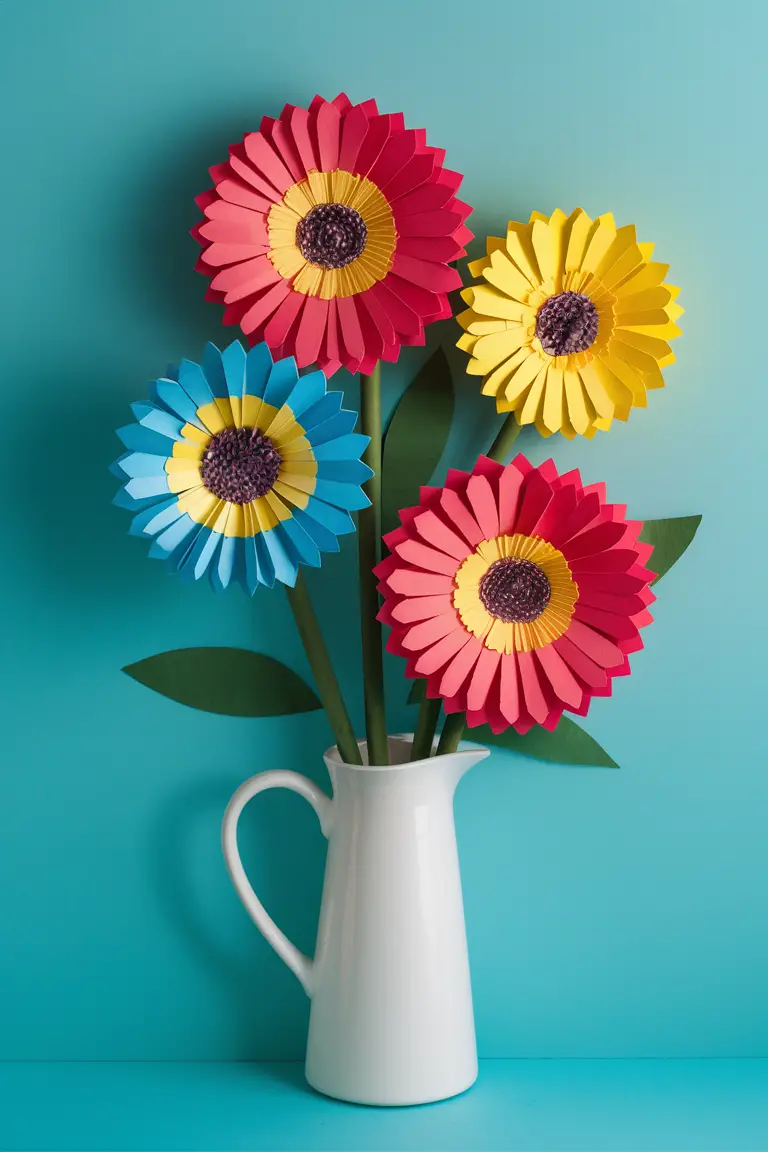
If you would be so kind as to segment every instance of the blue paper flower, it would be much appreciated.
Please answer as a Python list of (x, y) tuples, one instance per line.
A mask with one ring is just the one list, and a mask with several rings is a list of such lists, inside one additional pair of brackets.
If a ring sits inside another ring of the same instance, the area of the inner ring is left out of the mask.
[(255, 346), (247, 354), (237, 340), (222, 352), (208, 343), (201, 365), (183, 359), (177, 372), (153, 382), (150, 401), (131, 405), (137, 422), (117, 431), (128, 451), (112, 467), (124, 484), (114, 502), (134, 512), (130, 534), (152, 538), (150, 555), (167, 561), (188, 579), (198, 579), (208, 571), (213, 589), (220, 590), (237, 581), (252, 596), (259, 585), (295, 584), (299, 563), (319, 567), (321, 551), (338, 551), (338, 536), (355, 530), (350, 513), (370, 504), (360, 485), (373, 474), (359, 458), (369, 439), (353, 432), (357, 414), (342, 409), (342, 392), (328, 392), (325, 377), (319, 370), (299, 377), (293, 357), (274, 362), (266, 343)]

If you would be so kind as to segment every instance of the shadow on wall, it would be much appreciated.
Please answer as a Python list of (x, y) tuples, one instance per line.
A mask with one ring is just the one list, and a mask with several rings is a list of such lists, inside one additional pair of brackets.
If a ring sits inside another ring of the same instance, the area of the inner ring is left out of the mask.
[[(166, 918), (197, 961), (209, 972), (229, 1009), (229, 1019), (217, 1024), (217, 1047), (223, 1048), (231, 1059), (257, 1059), (267, 1050), (274, 1059), (302, 1059), (310, 1004), (298, 982), (267, 945), (244, 911), (229, 881), (218, 847), (220, 822), (229, 797), (239, 781), (231, 775), (219, 775), (197, 781), (166, 797), (148, 832), (150, 884)], [(247, 807), (240, 820), (239, 845), (245, 869), (258, 896), (283, 931), (303, 951), (311, 955), (317, 928), (325, 846), (314, 812), (299, 797), (277, 790), (259, 796)], [(206, 1037), (195, 1035), (191, 1047), (205, 1047)], [(202, 870), (199, 847), (201, 840), (207, 845)], [(320, 786), (328, 788), (327, 779), (319, 779)], [(210, 846), (216, 845), (216, 860)]]

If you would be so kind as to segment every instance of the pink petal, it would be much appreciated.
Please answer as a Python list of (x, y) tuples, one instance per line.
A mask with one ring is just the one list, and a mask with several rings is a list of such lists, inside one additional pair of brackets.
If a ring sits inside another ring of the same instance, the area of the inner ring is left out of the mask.
[(393, 119), (391, 115), (387, 114), (378, 116), (369, 121), (368, 130), (358, 152), (353, 170), (355, 174), (367, 176), (380, 154), (393, 130)]
[(446, 263), (456, 260), (467, 253), (453, 237), (408, 237), (400, 236), (398, 240), (398, 252), (403, 256), (416, 258), (427, 262)]
[(392, 268), (393, 273), (432, 292), (441, 293), (449, 292), (461, 287), (461, 277), (455, 268), (402, 255), (396, 251)]
[(556, 547), (561, 548), (570, 538), (586, 528), (600, 514), (600, 502), (597, 494), (590, 494), (579, 501), (572, 514), (562, 524), (554, 526), (549, 536), (550, 542)]
[(367, 134), (370, 116), (363, 105), (357, 105), (344, 118), (341, 133), (340, 151), (338, 165), (343, 170), (353, 172), (360, 148)]
[(580, 708), (583, 698), (583, 690), (564, 660), (554, 648), (552, 643), (541, 648), (535, 650), (535, 657), (549, 682), (557, 698), (573, 708)]
[(455, 576), (457, 565), (455, 558), (412, 539), (408, 539), (396, 547), (396, 552), (403, 560), (412, 565), (433, 572), (442, 573), (449, 576)]
[(383, 282), (389, 290), (393, 294), (423, 322), (427, 322), (440, 315), (445, 297), (427, 290), (399, 277), (394, 275), (390, 272)]
[(630, 550), (617, 548), (613, 548), (604, 552), (570, 561), (569, 565), (574, 576), (580, 576), (586, 573), (625, 572), (632, 567), (636, 559), (636, 553)]
[(579, 602), (574, 612), (574, 618), (596, 629), (610, 638), (619, 642), (636, 640), (638, 636), (638, 629), (632, 618), (627, 615), (610, 613), (586, 606)]
[(419, 139), (417, 131), (411, 130), (390, 136), (381, 152), (368, 174), (368, 178), (374, 182), (379, 188), (383, 188), (404, 166), (412, 156), (416, 154)]
[(598, 665), (609, 670), (622, 665), (624, 658), (623, 654), (618, 647), (588, 626), (573, 618), (565, 635), (583, 652)]
[(247, 157), (257, 170), (261, 172), (281, 196), (295, 183), (291, 173), (261, 133), (251, 133), (246, 135), (243, 141)]
[[(476, 637), (472, 636), (469, 641), (459, 652), (448, 665), (440, 685), (440, 692), (442, 696), (449, 698), (456, 697), (474, 668), (481, 654), (485, 649), (483, 645)], [(457, 711), (463, 710), (460, 706)]]
[(293, 324), (308, 298), (302, 294), (292, 290), (279, 306), (265, 328), (264, 333), (264, 339), (270, 347), (276, 348), (284, 343)]
[(354, 297), (339, 297), (336, 301), (337, 309), (343, 344), (347, 354), (354, 358), (362, 359), (366, 351)]
[(332, 171), (338, 167), (341, 127), (341, 110), (334, 104), (324, 102), (318, 110), (316, 126), (321, 171)]
[(382, 190), (390, 202), (411, 192), (426, 182), (430, 180), (438, 164), (434, 155), (428, 153), (415, 155), (388, 183)]
[(399, 594), (412, 597), (444, 594), (453, 592), (453, 580), (448, 576), (416, 571), (409, 568), (398, 568), (387, 579), (388, 587)]
[(592, 690), (604, 687), (607, 682), (607, 673), (570, 640), (566, 634), (555, 640), (552, 645), (581, 681)]
[(304, 109), (297, 107), (292, 110), (290, 117), (290, 130), (296, 150), (302, 165), (307, 173), (319, 169), (319, 159), (316, 155), (310, 133), (310, 113)]
[(562, 551), (567, 560), (574, 560), (603, 552), (613, 547), (621, 541), (626, 534), (625, 524), (608, 521), (600, 524), (581, 533), (564, 544)]
[(271, 134), (273, 145), (280, 155), (283, 162), (289, 170), (295, 182), (299, 182), (306, 177), (306, 172), (294, 143), (288, 124), (279, 119), (272, 127)]
[(397, 343), (397, 334), (392, 320), (385, 307), (379, 302), (379, 298), (371, 289), (358, 295), (358, 305), (364, 306), (381, 336), (383, 343), (387, 346), (391, 346)]
[(527, 535), (532, 535), (536, 533), (538, 524), (553, 496), (552, 486), (542, 475), (539, 468), (531, 471), (525, 479), (522, 490), (519, 510), (515, 526), (515, 532)]
[[(254, 171), (245, 158), (245, 151), (243, 145), (235, 145), (231, 151), (229, 163), (234, 173), (268, 200), (270, 204), (278, 202), (281, 196), (266, 179), (258, 173)], [(242, 155), (238, 154), (242, 149)]]
[(389, 317), (396, 331), (401, 334), (419, 334), (422, 330), (422, 321), (419, 315), (414, 312), (395, 295), (390, 290), (387, 284), (389, 277), (385, 280), (377, 282), (369, 290), (370, 295), (376, 300), (380, 307)]
[(498, 481), (499, 487), (499, 533), (509, 535), (514, 533), (524, 478), (524, 474), (519, 470), (515, 463), (511, 462), (504, 469)]
[(532, 718), (539, 723), (543, 723), (549, 713), (549, 706), (539, 676), (535, 659), (532, 652), (521, 652), (517, 652), (517, 657), (526, 709)]
[(211, 282), (211, 287), (215, 290), (224, 293), (226, 302), (230, 303), (252, 294), (273, 283), (277, 283), (282, 279), (266, 256), (260, 256), (227, 268), (216, 275)]
[(460, 627), (439, 641), (431, 648), (424, 652), (415, 665), (416, 671), (421, 675), (429, 675), (444, 667), (447, 662), (467, 644), (473, 639), (473, 635)]
[(404, 648), (408, 651), (423, 651), (457, 630), (463, 630), (460, 620), (452, 613), (444, 613), (438, 616), (434, 616), (415, 624), (403, 632), (401, 641)]
[(437, 596), (413, 597), (402, 600), (392, 608), (391, 615), (396, 622), (404, 624), (426, 619), (446, 613), (455, 613), (451, 596), (446, 594)]
[(454, 190), (448, 185), (434, 181), (423, 184), (407, 194), (394, 201), (392, 205), (396, 223), (404, 216), (442, 208), (448, 204), (454, 197)]
[(226, 179), (216, 185), (216, 191), (223, 201), (244, 207), (262, 213), (268, 212), (272, 206), (272, 202), (250, 189), (238, 179)]
[(292, 292), (290, 286), (287, 281), (281, 280), (267, 291), (245, 314), (240, 322), (243, 331), (248, 334), (260, 329), (262, 325), (273, 313), (284, 299)]
[(398, 224), (398, 231), (400, 235), (408, 237), (449, 237), (462, 223), (462, 216), (446, 208), (417, 214), (404, 216)]
[(467, 710), (479, 711), (484, 708), (496, 673), (502, 659), (502, 654), (483, 647), (482, 652), (474, 669), (467, 696)]
[(466, 542), (448, 528), (444, 522), (432, 511), (427, 511), (416, 517), (414, 522), (419, 535), (425, 540), (460, 563), (470, 554), (471, 549)]
[(450, 522), (467, 540), (473, 549), (485, 538), (481, 528), (457, 493), (447, 488), (441, 494), (440, 503)]
[(514, 652), (501, 655), (500, 668), (501, 672), (500, 685), (500, 711), (509, 724), (513, 724), (519, 719), (521, 708), (521, 690), (518, 669), (518, 660), (519, 654)]
[(329, 307), (329, 301), (316, 296), (307, 296), (298, 329), (295, 342), (295, 354), (297, 365), (301, 369), (315, 362), (318, 358), (325, 333)]
[(486, 477), (479, 475), (472, 475), (468, 483), (467, 490), (467, 497), (475, 517), (483, 533), (484, 539), (491, 539), (499, 535), (499, 522), (497, 505), (493, 490)]

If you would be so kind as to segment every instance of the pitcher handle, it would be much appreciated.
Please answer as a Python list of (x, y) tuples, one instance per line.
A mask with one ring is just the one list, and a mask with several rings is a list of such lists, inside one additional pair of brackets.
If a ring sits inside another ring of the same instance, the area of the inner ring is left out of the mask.
[(312, 995), (313, 961), (296, 947), (277, 926), (257, 897), (245, 873), (237, 845), (237, 826), (240, 815), (246, 804), (258, 793), (270, 788), (281, 787), (295, 791), (309, 802), (317, 814), (323, 834), (327, 837), (330, 831), (333, 800), (308, 778), (292, 771), (270, 770), (251, 777), (240, 786), (229, 801), (222, 823), (222, 848), (228, 872), (238, 895), (253, 922), (278, 955), (298, 978), (308, 996)]

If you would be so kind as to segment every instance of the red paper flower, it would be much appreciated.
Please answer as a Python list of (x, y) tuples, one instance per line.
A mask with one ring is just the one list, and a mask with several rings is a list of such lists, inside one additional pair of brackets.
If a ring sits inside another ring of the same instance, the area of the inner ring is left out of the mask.
[(387, 649), (407, 658), (407, 676), (427, 679), (427, 696), (443, 699), (446, 713), (466, 712), (469, 727), (488, 722), (495, 733), (511, 725), (522, 735), (537, 723), (552, 731), (565, 709), (585, 716), (592, 696), (610, 696), (612, 677), (630, 673), (628, 654), (643, 647), (639, 629), (652, 620), (647, 607), (655, 598), (649, 586), (654, 575), (645, 566), (653, 547), (637, 541), (643, 523), (625, 520), (625, 507), (607, 504), (604, 484), (583, 486), (577, 470), (559, 476), (551, 459), (536, 469), (521, 455), (505, 467), (481, 456), (471, 474), (450, 470), (445, 488), (422, 488), (420, 505), (400, 512), (401, 526), (384, 538), (392, 553), (376, 569), (385, 603), (378, 618), (392, 627)]
[(471, 209), (454, 196), (463, 177), (442, 167), (444, 151), (427, 146), (424, 130), (405, 130), (402, 114), (380, 114), (373, 99), (354, 106), (343, 93), (331, 103), (316, 95), (308, 110), (286, 105), (277, 121), (265, 116), (260, 129), (229, 149), (229, 161), (210, 169), (216, 187), (196, 198), (207, 219), (192, 231), (204, 249), (196, 268), (212, 278), (206, 297), (226, 305), (224, 323), (239, 324), (252, 344), (265, 340), (276, 358), (294, 355), (300, 368), (316, 362), (328, 377), (342, 365), (353, 371), (371, 372), (378, 359), (396, 361), (401, 344), (424, 344), (424, 325), (451, 315), (446, 293), (462, 285), (457, 271), (448, 265), (465, 254), (464, 244), (473, 236), (463, 224)]

